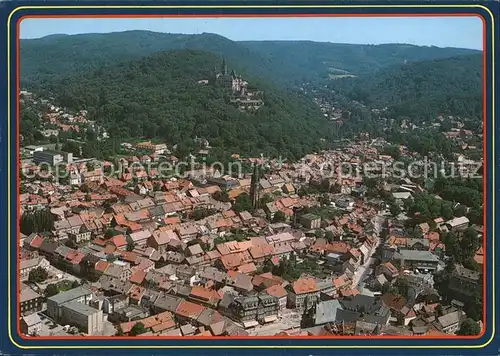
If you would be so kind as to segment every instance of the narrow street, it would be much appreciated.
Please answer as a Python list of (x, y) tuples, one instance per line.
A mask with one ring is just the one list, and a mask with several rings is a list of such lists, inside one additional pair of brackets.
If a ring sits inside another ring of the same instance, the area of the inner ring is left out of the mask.
[(380, 243), (380, 234), (382, 230), (382, 226), (385, 220), (384, 216), (378, 214), (372, 221), (374, 225), (374, 230), (377, 237), (376, 245), (372, 250), (370, 256), (365, 263), (365, 264), (359, 267), (354, 276), (354, 281), (353, 286), (354, 284), (357, 288), (365, 278), (372, 265), (374, 265), (376, 258), (372, 257), (376, 251)]

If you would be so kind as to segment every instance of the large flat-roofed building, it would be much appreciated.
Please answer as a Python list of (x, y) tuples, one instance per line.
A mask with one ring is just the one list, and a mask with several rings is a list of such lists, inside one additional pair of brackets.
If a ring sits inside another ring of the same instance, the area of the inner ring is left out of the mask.
[(70, 302), (76, 302), (84, 304), (88, 304), (92, 299), (92, 293), (89, 289), (80, 286), (65, 292), (57, 294), (51, 297), (47, 298), (47, 314), (52, 318), (56, 320), (61, 319), (63, 312), (63, 304)]
[(73, 163), (73, 154), (66, 152), (61, 152), (50, 150), (45, 150), (43, 151), (37, 151), (33, 153), (33, 162), (36, 164), (46, 163), (52, 165), (56, 165), (63, 162), (68, 163)]
[(77, 326), (82, 331), (90, 335), (97, 333), (103, 330), (103, 312), (87, 305), (76, 301), (70, 301), (62, 305), (62, 316), (60, 320), (64, 325), (65, 323)]
[(401, 265), (406, 269), (418, 269), (424, 271), (432, 271), (436, 269), (440, 260), (436, 256), (429, 251), (411, 250), (400, 250), (399, 252), (394, 254), (393, 259), (401, 261)]
[(89, 303), (92, 299), (92, 292), (86, 288), (81, 286), (53, 296), (47, 299), (47, 314), (52, 318), (59, 323), (77, 326), (81, 331), (91, 335), (103, 330), (103, 312), (89, 306)]

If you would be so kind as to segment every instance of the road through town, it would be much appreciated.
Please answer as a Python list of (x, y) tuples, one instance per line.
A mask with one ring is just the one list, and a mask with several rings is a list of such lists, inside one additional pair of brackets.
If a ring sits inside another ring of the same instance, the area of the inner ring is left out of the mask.
[(380, 243), (380, 235), (385, 218), (383, 215), (379, 214), (373, 218), (372, 222), (374, 226), (374, 231), (377, 238), (375, 248), (372, 249), (370, 256), (365, 262), (365, 264), (360, 266), (357, 270), (354, 275), (354, 281), (353, 286), (354, 284), (357, 288), (365, 278), (372, 265), (374, 265), (376, 258), (372, 257), (378, 247)]

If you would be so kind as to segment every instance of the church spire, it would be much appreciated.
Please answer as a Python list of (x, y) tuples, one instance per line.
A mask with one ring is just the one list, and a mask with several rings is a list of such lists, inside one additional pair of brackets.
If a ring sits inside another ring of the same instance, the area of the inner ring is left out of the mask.
[(260, 195), (260, 165), (256, 163), (255, 162), (253, 173), (251, 179), (250, 196), (253, 209), (257, 209), (258, 207)]

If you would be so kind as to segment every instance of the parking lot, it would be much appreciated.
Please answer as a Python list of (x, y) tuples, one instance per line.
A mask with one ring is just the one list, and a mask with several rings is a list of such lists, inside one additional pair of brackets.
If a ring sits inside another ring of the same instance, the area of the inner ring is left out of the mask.
[[(55, 335), (62, 336), (66, 335), (68, 336), (75, 335), (68, 332), (70, 328), (66, 327), (69, 325), (60, 325), (56, 323), (49, 317), (43, 312), (39, 312), (38, 314), (42, 322), (42, 329), (39, 336), (51, 336)], [(116, 327), (110, 322), (107, 319), (106, 313), (103, 317), (103, 331), (95, 334), (97, 336), (114, 336), (117, 331)], [(77, 336), (80, 333), (76, 333)]]

